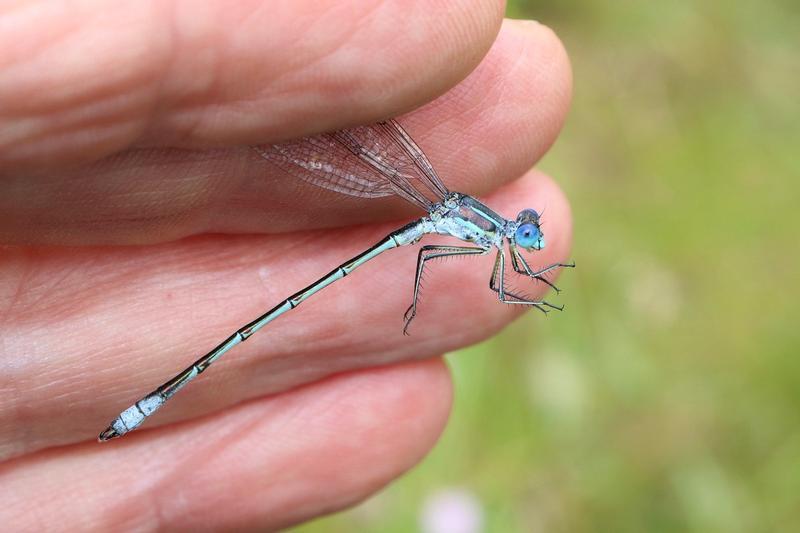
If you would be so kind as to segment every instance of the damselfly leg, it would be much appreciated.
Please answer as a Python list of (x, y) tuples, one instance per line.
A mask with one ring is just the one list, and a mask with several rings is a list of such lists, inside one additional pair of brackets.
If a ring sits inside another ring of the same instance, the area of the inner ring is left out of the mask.
[(533, 271), (519, 251), (516, 245), (512, 244), (509, 247), (511, 254), (511, 260), (514, 271), (532, 278), (544, 283), (550, 287), (558, 293), (562, 292), (558, 287), (543, 275), (553, 271), (558, 268), (575, 268), (575, 263), (555, 263), (537, 271)]
[(413, 301), (404, 314), (404, 319), (405, 323), (403, 331), (404, 335), (408, 335), (408, 329), (411, 322), (416, 317), (418, 299), (420, 292), (420, 286), (424, 269), (427, 261), (448, 257), (468, 255), (483, 255), (489, 252), (489, 248), (459, 246), (437, 245), (426, 245), (421, 248), (418, 254), (413, 297)]
[[(532, 300), (523, 296), (510, 292), (505, 289), (505, 257), (501, 248), (497, 253), (492, 275), (490, 282), (490, 289), (497, 293), (501, 302), (509, 304), (532, 306), (546, 314), (552, 309), (562, 311), (565, 307), (554, 305), (544, 300)], [(558, 267), (555, 264), (553, 268)]]

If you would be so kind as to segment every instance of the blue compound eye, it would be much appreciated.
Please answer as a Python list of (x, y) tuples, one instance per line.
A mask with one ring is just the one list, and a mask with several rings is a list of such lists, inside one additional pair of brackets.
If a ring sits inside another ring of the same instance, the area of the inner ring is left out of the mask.
[(521, 225), (516, 229), (515, 236), (515, 240), (517, 244), (527, 249), (541, 249), (543, 246), (542, 236), (538, 226), (532, 223), (526, 223)]

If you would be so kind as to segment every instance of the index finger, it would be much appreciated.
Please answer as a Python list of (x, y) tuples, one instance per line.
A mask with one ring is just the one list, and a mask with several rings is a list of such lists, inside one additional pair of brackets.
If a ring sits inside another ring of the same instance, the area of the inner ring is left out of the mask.
[(492, 42), (502, 19), (503, 2), (478, 0), (427, 1), (384, 0), (367, 4), (358, 0), (239, 1), (173, 2), (12, 3), (0, 17), (0, 171), (62, 168), (64, 164), (91, 161), (133, 145), (169, 144), (189, 147), (230, 145), (280, 140), (393, 116), (433, 98), (463, 78), (478, 62)]
[[(358, 200), (308, 185), (266, 164), (250, 149), (237, 147), (213, 150), (145, 149), (127, 151), (75, 170), (43, 175), (21, 175), (0, 180), (0, 242), (59, 244), (141, 244), (167, 241), (201, 233), (273, 233), (362, 223), (413, 216), (411, 205), (397, 199)], [(470, 76), (442, 97), (401, 118), (401, 122), (424, 150), (447, 186), (453, 190), (480, 196), (516, 178), (536, 162), (555, 139), (564, 120), (570, 93), (570, 66), (562, 45), (553, 32), (541, 25), (509, 20), (504, 25), (489, 53)]]

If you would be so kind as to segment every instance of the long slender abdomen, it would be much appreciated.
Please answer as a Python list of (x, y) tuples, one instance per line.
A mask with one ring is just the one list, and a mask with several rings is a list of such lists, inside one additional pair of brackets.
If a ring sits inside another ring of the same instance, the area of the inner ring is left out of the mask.
[(122, 412), (97, 438), (102, 442), (119, 437), (135, 429), (164, 404), (171, 397), (210, 366), (225, 353), (238, 344), (246, 340), (260, 329), (283, 314), (299, 305), (314, 294), (343, 277), (386, 250), (413, 243), (420, 239), (429, 227), (427, 219), (421, 219), (392, 233), (372, 247), (342, 264), (312, 284), (297, 292), (256, 319), (240, 328), (215, 348), (178, 374)]

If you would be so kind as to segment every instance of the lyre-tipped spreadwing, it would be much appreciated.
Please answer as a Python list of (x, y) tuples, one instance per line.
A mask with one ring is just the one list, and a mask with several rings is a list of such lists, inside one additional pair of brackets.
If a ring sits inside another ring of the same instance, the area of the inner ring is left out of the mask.
[(314, 294), (385, 251), (416, 243), (424, 236), (433, 234), (456, 237), (470, 246), (426, 245), (419, 250), (412, 303), (404, 315), (404, 334), (416, 315), (421, 278), (427, 262), (434, 259), (455, 256), (484, 255), (496, 248), (496, 257), (490, 279), (490, 287), (503, 303), (530, 306), (545, 312), (562, 307), (512, 292), (505, 287), (506, 245), (513, 270), (557, 289), (545, 276), (559, 267), (571, 267), (575, 264), (556, 263), (539, 270), (531, 269), (519, 249), (533, 252), (545, 247), (539, 213), (532, 209), (525, 209), (513, 220), (505, 219), (471, 196), (450, 191), (445, 187), (431, 164), (416, 143), (394, 119), (375, 124), (308, 137), (286, 143), (251, 147), (262, 157), (287, 173), (323, 188), (357, 197), (370, 198), (397, 195), (426, 211), (427, 215), (393, 232), (367, 250), (342, 264), (310, 285), (290, 296), (262, 315), (239, 329), (203, 357), (122, 412), (98, 438), (102, 442), (124, 435), (138, 427), (180, 389), (205, 370), (229, 350), (281, 315), (295, 308)]

